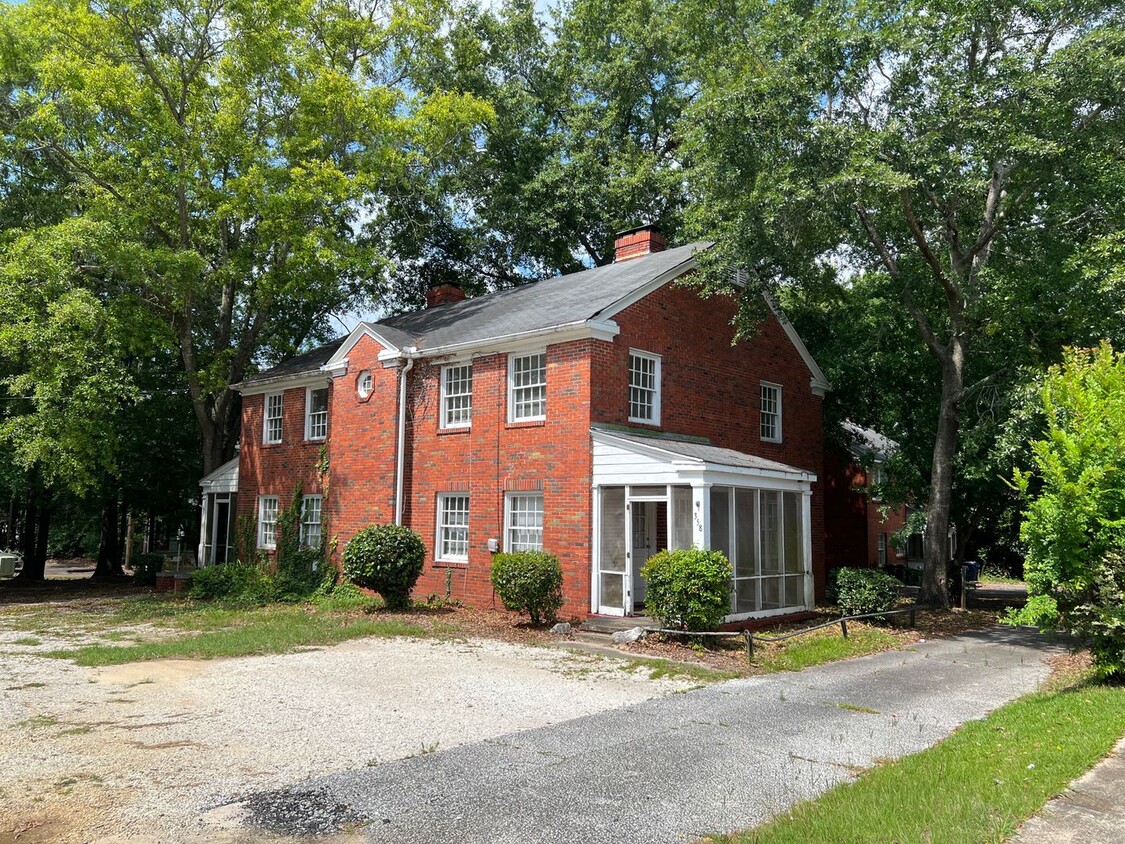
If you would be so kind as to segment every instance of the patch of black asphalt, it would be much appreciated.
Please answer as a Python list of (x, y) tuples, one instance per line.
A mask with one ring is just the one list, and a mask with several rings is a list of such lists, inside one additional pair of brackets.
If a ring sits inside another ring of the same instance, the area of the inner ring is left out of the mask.
[(1048, 672), (1043, 658), (1066, 651), (1066, 645), (1026, 630), (1001, 629), (920, 643), (910, 648), (788, 673), (737, 680), (564, 722), (379, 766), (323, 777), (271, 795), (251, 817), (292, 834), (313, 835), (363, 821), (366, 840), (399, 844), (444, 844), (448, 842), (576, 844), (615, 841), (631, 844), (672, 844), (753, 826), (883, 761), (918, 752), (946, 737), (954, 728), (1036, 688)]
[(246, 822), (265, 831), (288, 836), (316, 836), (338, 833), (364, 825), (369, 821), (367, 817), (336, 797), (326, 788), (313, 788), (302, 791), (277, 790), (257, 793), (240, 803), (246, 812)]

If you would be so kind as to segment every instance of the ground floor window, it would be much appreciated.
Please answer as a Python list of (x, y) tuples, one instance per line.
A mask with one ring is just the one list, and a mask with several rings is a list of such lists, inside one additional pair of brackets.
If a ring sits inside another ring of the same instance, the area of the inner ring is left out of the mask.
[(276, 547), (276, 534), (278, 507), (278, 497), (274, 495), (259, 496), (258, 533), (258, 545), (259, 549), (271, 550)]
[(321, 529), (322, 507), (322, 495), (308, 495), (303, 497), (301, 527), (301, 546), (316, 549), (320, 549), (322, 534)]
[(451, 562), (468, 562), (468, 542), (469, 507), (470, 498), (468, 494), (442, 494), (438, 496), (437, 519), (437, 560)]
[(513, 552), (543, 549), (543, 493), (510, 493), (506, 495), (505, 536), (505, 551)]
[(883, 532), (878, 533), (877, 560), (879, 566), (885, 566), (887, 563), (887, 534)]
[(732, 614), (749, 613), (804, 606), (807, 563), (805, 556), (803, 513), (801, 493), (715, 486), (710, 489), (710, 520), (711, 548), (725, 553), (733, 567)]

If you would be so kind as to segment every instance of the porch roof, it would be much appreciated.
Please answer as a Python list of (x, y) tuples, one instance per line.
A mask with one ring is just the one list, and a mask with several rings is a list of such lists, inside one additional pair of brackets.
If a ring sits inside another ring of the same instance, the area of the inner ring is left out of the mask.
[(731, 449), (715, 446), (704, 440), (692, 438), (678, 438), (674, 436), (593, 426), (591, 432), (595, 444), (614, 445), (644, 456), (662, 459), (666, 462), (691, 465), (702, 471), (734, 471), (739, 473), (792, 481), (813, 482), (817, 479), (816, 473), (764, 458)]
[(200, 484), (203, 494), (222, 493), (233, 493), (238, 491), (239, 460), (237, 456), (231, 460), (225, 463), (200, 480)]

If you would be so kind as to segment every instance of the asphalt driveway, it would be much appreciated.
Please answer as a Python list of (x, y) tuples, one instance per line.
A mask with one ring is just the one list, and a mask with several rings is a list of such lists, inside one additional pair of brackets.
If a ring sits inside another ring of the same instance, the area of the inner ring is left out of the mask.
[(367, 841), (418, 844), (425, 842), (679, 842), (754, 825), (800, 801), (814, 796), (881, 760), (918, 752), (946, 736), (956, 727), (1036, 688), (1049, 672), (1043, 660), (1066, 649), (1028, 630), (998, 629), (917, 644), (911, 648), (790, 673), (734, 681), (405, 760), (309, 781), (286, 791), (254, 796), (245, 802), (248, 824), (276, 833), (325, 833), (363, 826)]

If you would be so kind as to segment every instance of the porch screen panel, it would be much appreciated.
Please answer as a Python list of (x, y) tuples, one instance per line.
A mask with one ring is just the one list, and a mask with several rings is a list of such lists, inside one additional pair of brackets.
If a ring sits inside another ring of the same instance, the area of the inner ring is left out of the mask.
[(781, 493), (763, 490), (760, 494), (761, 560), (761, 570), (763, 575), (775, 575), (781, 572), (782, 556)]
[(624, 574), (626, 567), (626, 539), (625, 488), (603, 488), (601, 495), (600, 568), (599, 576), (600, 584), (600, 604), (607, 607), (624, 605)]
[(751, 489), (735, 488), (734, 558), (732, 562), (734, 573), (734, 613), (754, 612), (760, 609), (759, 582), (758, 576), (760, 571), (758, 544), (758, 491)]
[(711, 532), (711, 550), (721, 551), (733, 564), (732, 553), (730, 507), (731, 503), (730, 499), (731, 489), (726, 487), (712, 487), (710, 491), (710, 499), (709, 512)]
[(693, 514), (692, 489), (687, 486), (675, 486), (672, 491), (673, 526), (672, 535), (672, 550), (689, 549), (693, 546), (692, 526)]

